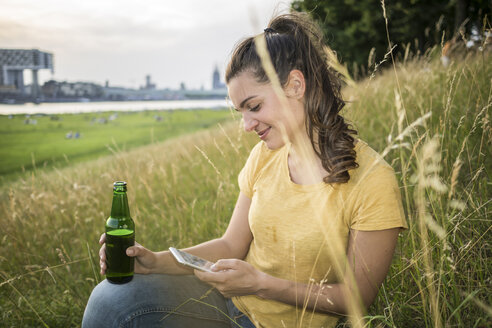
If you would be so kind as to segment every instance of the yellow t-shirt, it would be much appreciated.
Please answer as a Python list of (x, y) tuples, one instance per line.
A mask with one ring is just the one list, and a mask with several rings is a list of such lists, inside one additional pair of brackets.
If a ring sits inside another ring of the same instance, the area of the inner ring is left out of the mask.
[[(238, 178), (240, 190), (252, 200), (248, 219), (253, 238), (245, 260), (259, 270), (275, 277), (306, 283), (337, 283), (336, 265), (345, 261), (349, 229), (362, 230), (380, 230), (398, 227), (407, 227), (401, 202), (401, 195), (393, 169), (373, 150), (365, 143), (359, 140), (355, 147), (359, 168), (349, 171), (350, 179), (348, 183), (330, 185), (323, 182), (311, 185), (299, 185), (291, 181), (288, 166), (289, 143), (277, 150), (269, 150), (262, 141), (254, 147)], [(252, 296), (233, 297), (234, 304), (254, 322), (257, 327), (275, 328), (282, 327), (335, 327), (338, 317), (308, 310), (303, 311), (303, 303), (296, 306)]]

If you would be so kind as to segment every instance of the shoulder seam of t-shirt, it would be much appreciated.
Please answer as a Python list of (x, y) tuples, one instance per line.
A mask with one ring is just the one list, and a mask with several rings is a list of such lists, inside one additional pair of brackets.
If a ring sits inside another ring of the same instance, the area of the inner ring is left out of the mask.
[(268, 165), (264, 165), (270, 162), (273, 156), (283, 149), (283, 147), (280, 148), (275, 150), (270, 150), (263, 141), (260, 141), (260, 149), (257, 151), (259, 152), (258, 157), (258, 162), (262, 161), (261, 162), (261, 166), (260, 168), (256, 168), (255, 173), (253, 184), (254, 185), (262, 176)]

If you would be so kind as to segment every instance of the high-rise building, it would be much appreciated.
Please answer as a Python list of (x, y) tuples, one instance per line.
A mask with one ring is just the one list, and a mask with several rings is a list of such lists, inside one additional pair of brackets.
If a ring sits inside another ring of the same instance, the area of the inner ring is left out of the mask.
[(225, 88), (225, 84), (221, 82), (220, 75), (217, 65), (215, 68), (213, 75), (212, 88), (215, 89), (223, 89)]
[(146, 83), (144, 87), (142, 87), (142, 89), (151, 90), (155, 89), (156, 88), (156, 84), (152, 83), (151, 81), (151, 77), (150, 75), (146, 75), (145, 80), (146, 78)]

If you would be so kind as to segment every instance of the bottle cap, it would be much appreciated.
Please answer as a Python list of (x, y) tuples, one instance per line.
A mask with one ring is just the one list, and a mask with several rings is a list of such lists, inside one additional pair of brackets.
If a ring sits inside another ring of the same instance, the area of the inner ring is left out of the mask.
[(123, 181), (115, 181), (113, 185), (113, 189), (114, 191), (125, 192), (127, 191), (127, 182)]

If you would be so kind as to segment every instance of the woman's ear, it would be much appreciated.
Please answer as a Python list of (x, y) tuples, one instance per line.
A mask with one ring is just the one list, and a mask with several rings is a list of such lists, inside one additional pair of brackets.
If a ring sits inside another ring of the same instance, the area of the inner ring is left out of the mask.
[(305, 91), (305, 79), (303, 74), (300, 70), (294, 69), (296, 70), (293, 70), (289, 73), (288, 80), (285, 87), (285, 92), (287, 97), (291, 97), (293, 98), (300, 99), (304, 97)]

